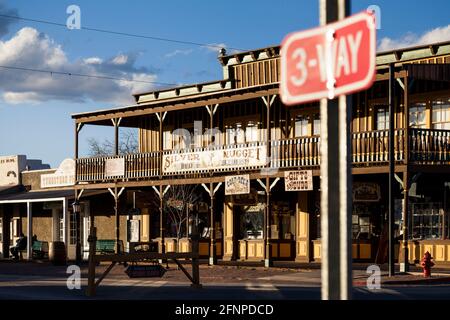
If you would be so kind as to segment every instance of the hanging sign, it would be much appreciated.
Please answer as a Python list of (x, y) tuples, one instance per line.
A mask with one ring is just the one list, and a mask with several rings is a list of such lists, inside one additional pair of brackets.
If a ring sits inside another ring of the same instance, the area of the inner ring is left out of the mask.
[(301, 170), (297, 171), (285, 171), (285, 191), (312, 191), (313, 187), (312, 170)]
[(225, 177), (225, 195), (245, 194), (249, 194), (250, 192), (250, 179), (248, 173), (247, 175), (243, 175), (229, 176)]
[(185, 173), (202, 172), (206, 170), (227, 170), (251, 167), (264, 167), (267, 163), (266, 153), (267, 149), (266, 145), (261, 145), (238, 147), (232, 146), (225, 146), (219, 150), (212, 150), (185, 152), (176, 152), (172, 151), (163, 155), (163, 165), (162, 169), (164, 174), (179, 173)]
[(105, 164), (105, 178), (122, 177), (125, 175), (125, 160), (123, 157), (121, 158), (106, 159)]

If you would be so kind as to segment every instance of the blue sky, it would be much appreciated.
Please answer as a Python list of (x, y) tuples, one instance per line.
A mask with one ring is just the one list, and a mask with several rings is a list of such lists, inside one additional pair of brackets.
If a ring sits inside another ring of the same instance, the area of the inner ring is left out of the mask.
[[(214, 44), (243, 49), (259, 48), (279, 44), (285, 35), (290, 32), (318, 26), (318, 0), (244, 1), (81, 1), (56, 1), (44, 0), (31, 2), (23, 0), (0, 1), (0, 12), (27, 18), (65, 23), (67, 18), (66, 9), (71, 3), (81, 7), (81, 26), (210, 44)], [(0, 17), (0, 65), (7, 65), (48, 69), (61, 69), (73, 72), (114, 75), (143, 80), (179, 84), (208, 81), (221, 78), (221, 70), (215, 49), (78, 30), (70, 30), (61, 27), (26, 21), (16, 21)], [(124, 105), (131, 100), (131, 92), (156, 88), (152, 85), (140, 83), (124, 85), (113, 81), (77, 79), (18, 71), (0, 69), (0, 155), (25, 154), (30, 158), (39, 158), (55, 167), (65, 158), (73, 156), (73, 122), (69, 114), (103, 108)], [(437, 39), (450, 40), (449, 0), (434, 0), (432, 7), (429, 1), (409, 0), (386, 1), (353, 1), (352, 12), (359, 12), (371, 5), (378, 5), (381, 10), (381, 28), (377, 35), (380, 47), (387, 48), (398, 45), (410, 45)], [(86, 139), (90, 137), (113, 138), (112, 129), (98, 129), (89, 126), (83, 129), (81, 136), (81, 154), (86, 154)]]

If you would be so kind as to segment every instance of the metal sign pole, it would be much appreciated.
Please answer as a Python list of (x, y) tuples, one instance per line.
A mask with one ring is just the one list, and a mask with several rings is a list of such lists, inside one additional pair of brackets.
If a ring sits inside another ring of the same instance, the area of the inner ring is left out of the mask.
[[(351, 267), (351, 241), (350, 236), (351, 196), (350, 143), (351, 99), (345, 96), (335, 98), (330, 96), (330, 100), (322, 99), (320, 103), (321, 125), (321, 220), (322, 246), (322, 299), (326, 300), (330, 299), (335, 300), (339, 299), (346, 300), (351, 298), (351, 282), (352, 278)], [(322, 26), (335, 21), (343, 19), (350, 14), (350, 0), (320, 0), (320, 22)], [(332, 92), (335, 82), (329, 55), (327, 60), (328, 78), (327, 88)], [(335, 36), (332, 32), (327, 37)], [(332, 42), (332, 39), (326, 40)]]
[(388, 215), (389, 231), (389, 277), (395, 276), (395, 271), (394, 234), (394, 204), (395, 206), (393, 193), (394, 191), (394, 176), (395, 172), (394, 147), (394, 89), (395, 82), (394, 75), (394, 65), (391, 63), (389, 66), (389, 211)]

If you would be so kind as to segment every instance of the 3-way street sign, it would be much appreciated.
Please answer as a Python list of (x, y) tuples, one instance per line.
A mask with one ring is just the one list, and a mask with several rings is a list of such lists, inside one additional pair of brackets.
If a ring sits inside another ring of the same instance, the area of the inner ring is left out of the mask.
[(375, 77), (376, 43), (376, 26), (374, 16), (368, 12), (363, 12), (349, 17), (343, 20), (321, 27), (304, 31), (292, 33), (286, 36), (281, 45), (281, 70), (280, 93), (282, 101), (285, 105), (292, 105), (319, 100), (323, 98), (332, 99), (337, 96), (367, 89), (372, 85)]

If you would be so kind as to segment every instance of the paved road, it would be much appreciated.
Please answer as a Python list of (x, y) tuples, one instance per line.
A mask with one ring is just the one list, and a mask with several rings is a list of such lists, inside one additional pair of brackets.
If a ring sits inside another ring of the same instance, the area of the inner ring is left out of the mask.
[[(320, 287), (315, 283), (283, 283), (275, 281), (268, 283), (259, 281), (228, 283), (208, 283), (201, 289), (191, 288), (188, 283), (176, 283), (158, 279), (137, 280), (133, 279), (112, 279), (104, 280), (97, 293), (96, 299), (125, 299), (140, 300), (144, 299), (181, 300), (189, 299), (210, 300), (221, 300), (225, 299), (238, 300), (268, 299), (311, 300), (320, 299)], [(59, 299), (68, 300), (89, 299), (83, 293), (87, 283), (82, 280), (82, 290), (68, 290), (66, 284), (66, 279), (59, 277), (52, 278), (47, 276), (27, 276), (1, 275), (0, 280), (0, 299)], [(354, 287), (354, 299), (362, 300), (383, 299), (393, 300), (398, 299), (450, 299), (450, 285), (434, 285), (430, 286), (386, 286), (379, 290), (369, 290), (364, 287)]]

